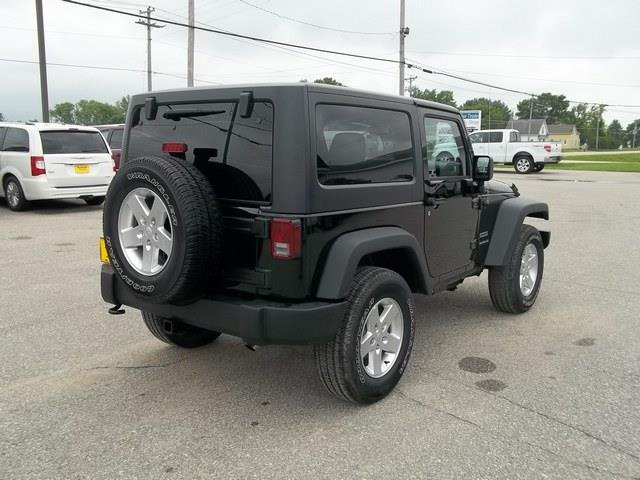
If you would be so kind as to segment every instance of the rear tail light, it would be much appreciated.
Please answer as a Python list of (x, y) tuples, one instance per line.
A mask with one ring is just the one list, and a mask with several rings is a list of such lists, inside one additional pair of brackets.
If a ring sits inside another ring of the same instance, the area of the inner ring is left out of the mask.
[(186, 153), (188, 149), (187, 143), (176, 143), (168, 142), (162, 144), (162, 152), (171, 154), (180, 153)]
[(119, 168), (120, 161), (121, 157), (121, 153), (119, 152), (112, 152), (112, 155), (111, 155), (113, 162), (113, 171), (116, 172)]
[(301, 252), (301, 226), (299, 220), (276, 218), (270, 222), (270, 237), (271, 253), (273, 258), (287, 260), (299, 257)]
[(30, 156), (31, 174), (33, 176), (37, 176), (41, 175), (46, 174), (45, 164), (44, 157), (40, 156)]
[(544, 150), (548, 152), (551, 152), (551, 145), (544, 145)]

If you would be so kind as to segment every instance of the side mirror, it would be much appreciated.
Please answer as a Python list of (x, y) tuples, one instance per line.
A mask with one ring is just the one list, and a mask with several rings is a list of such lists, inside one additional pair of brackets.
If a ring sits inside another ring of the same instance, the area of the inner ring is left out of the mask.
[(481, 182), (487, 181), (493, 179), (493, 173), (494, 167), (492, 158), (488, 156), (474, 156), (473, 161), (473, 167), (472, 176), (474, 181)]

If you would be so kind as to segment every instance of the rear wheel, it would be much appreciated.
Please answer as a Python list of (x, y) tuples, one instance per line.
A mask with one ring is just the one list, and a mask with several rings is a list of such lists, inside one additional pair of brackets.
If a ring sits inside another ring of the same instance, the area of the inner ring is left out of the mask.
[(415, 328), (414, 307), (410, 289), (402, 277), (388, 269), (367, 267), (358, 271), (347, 299), (347, 308), (343, 323), (332, 342), (322, 345), (315, 345), (314, 350), (317, 369), (323, 384), (330, 393), (343, 400), (366, 404), (383, 399), (395, 386), (403, 374), (409, 359), (413, 343)]
[(537, 229), (529, 225), (522, 225), (518, 239), (506, 265), (492, 268), (489, 272), (489, 289), (492, 302), (498, 310), (508, 313), (522, 313), (528, 310), (536, 301), (542, 279), (544, 263), (544, 247), (540, 233)]
[(104, 202), (105, 198), (104, 196), (95, 196), (93, 197), (84, 199), (87, 204), (91, 206), (95, 206), (100, 205)]
[(22, 211), (26, 209), (29, 203), (25, 196), (19, 181), (13, 175), (6, 178), (4, 185), (4, 191), (7, 204), (10, 209), (14, 211)]
[(143, 321), (152, 334), (160, 340), (168, 344), (178, 346), (184, 348), (197, 348), (211, 343), (220, 336), (220, 332), (211, 331), (188, 325), (178, 321), (169, 319), (147, 312), (142, 312)]
[(528, 156), (519, 156), (515, 158), (513, 163), (515, 171), (520, 174), (527, 174), (531, 172), (534, 167), (534, 163), (532, 158)]

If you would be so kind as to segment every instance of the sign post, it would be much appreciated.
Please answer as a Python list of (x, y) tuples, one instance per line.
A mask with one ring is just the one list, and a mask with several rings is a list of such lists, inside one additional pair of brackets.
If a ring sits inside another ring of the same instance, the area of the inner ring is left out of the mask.
[(481, 129), (481, 124), (482, 110), (469, 110), (467, 111), (461, 111), (462, 116), (467, 130), (470, 133)]

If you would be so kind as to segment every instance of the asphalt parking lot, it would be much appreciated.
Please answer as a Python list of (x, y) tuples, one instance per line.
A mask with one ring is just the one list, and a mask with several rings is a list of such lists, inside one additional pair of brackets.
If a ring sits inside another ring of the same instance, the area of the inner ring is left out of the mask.
[(0, 477), (4, 479), (146, 478), (332, 478), (510, 478), (611, 479), (640, 477), (640, 174), (546, 171), (524, 177), (500, 171), (498, 179), (516, 181), (522, 193), (548, 201), (552, 216), (552, 242), (547, 250), (543, 286), (536, 306), (524, 316), (496, 313), (489, 299), (486, 275), (465, 282), (457, 291), (418, 299), (417, 335), (410, 366), (397, 389), (385, 400), (369, 407), (350, 406), (328, 396), (317, 378), (310, 347), (264, 347), (252, 353), (239, 340), (224, 335), (212, 345), (192, 352), (173, 348), (154, 340), (135, 311), (109, 317), (99, 295), (97, 238), (101, 229), (101, 208), (74, 201), (41, 203), (27, 213), (12, 213), (0, 202)]

